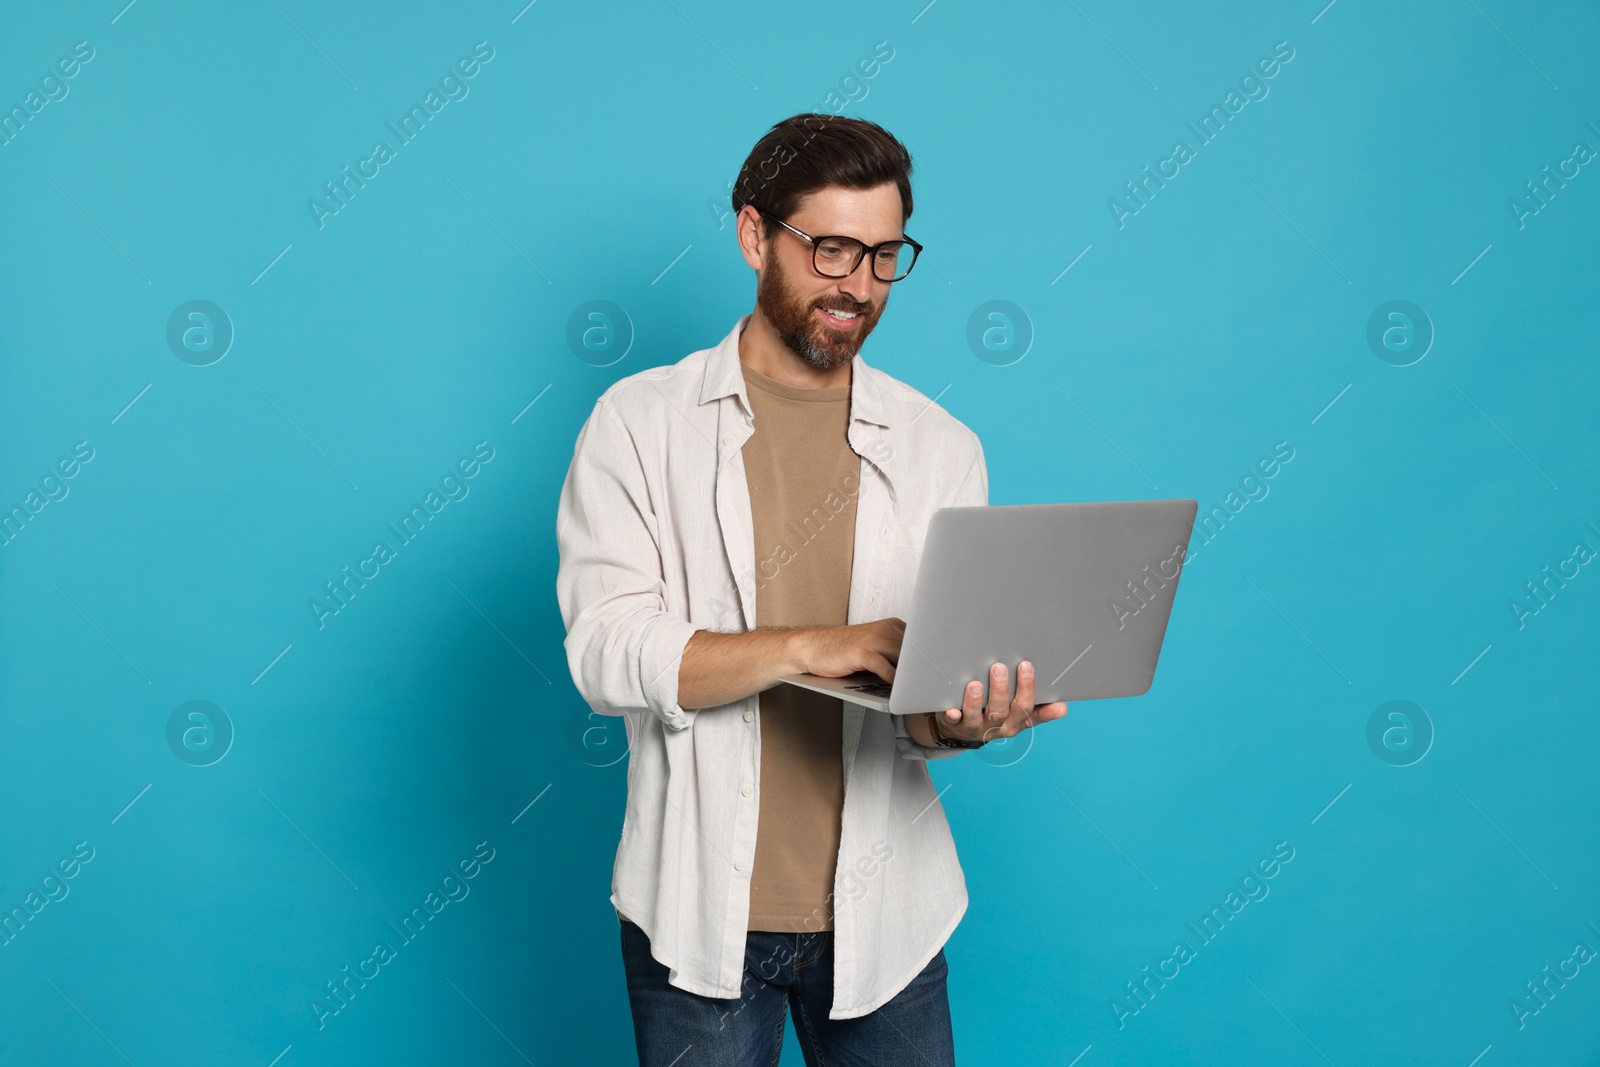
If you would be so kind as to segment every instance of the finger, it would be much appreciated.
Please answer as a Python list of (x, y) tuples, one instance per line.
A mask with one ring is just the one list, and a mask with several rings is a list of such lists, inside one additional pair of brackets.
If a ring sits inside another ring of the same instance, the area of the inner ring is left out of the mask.
[(1035, 719), (1035, 712), (1033, 706), (1034, 684), (1032, 662), (1024, 660), (1018, 664), (1016, 691), (1006, 710), (1006, 715), (992, 726), (993, 736), (1012, 737), (1032, 725)]
[(1006, 720), (1010, 709), (1011, 695), (1009, 673), (1004, 663), (997, 662), (991, 665), (990, 672), (989, 700), (987, 710), (991, 725), (1000, 725)]
[(1024, 660), (1018, 664), (1016, 693), (1012, 702), (1013, 713), (1020, 712), (1020, 718), (1027, 718), (1034, 708), (1035, 688), (1034, 670), (1030, 661)]
[(1064, 717), (1067, 713), (1067, 704), (1063, 702), (1055, 702), (1036, 706), (1030, 719), (1024, 723), (1022, 728), (1030, 728), (1044, 722), (1052, 721)]
[(986, 718), (984, 714), (985, 688), (982, 682), (974, 680), (969, 682), (963, 697), (963, 704), (961, 718), (957, 723), (944, 725), (945, 732), (965, 740), (986, 740), (985, 735), (988, 728)]
[(983, 686), (981, 682), (974, 680), (968, 683), (963, 694), (961, 707), (947, 710), (945, 718), (941, 721), (941, 725), (954, 726), (958, 724), (965, 725), (981, 719), (981, 714), (983, 695)]
[(879, 656), (868, 666), (871, 671), (886, 682), (893, 682), (895, 673), (895, 665), (890, 659), (883, 656)]
[(957, 707), (951, 707), (935, 714), (937, 734), (946, 737), (958, 737), (962, 735), (964, 720), (960, 718), (963, 714), (962, 709)]
[(885, 620), (890, 626), (878, 632), (882, 639), (878, 644), (878, 650), (890, 659), (897, 662), (903, 647), (904, 624), (896, 619)]

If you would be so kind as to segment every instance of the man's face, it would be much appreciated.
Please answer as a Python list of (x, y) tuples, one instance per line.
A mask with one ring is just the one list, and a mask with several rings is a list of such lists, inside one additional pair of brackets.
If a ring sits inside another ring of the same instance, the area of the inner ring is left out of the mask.
[[(810, 243), (781, 227), (766, 243), (767, 253), (758, 283), (757, 306), (789, 349), (813, 367), (826, 370), (846, 364), (855, 356), (885, 310), (891, 285), (872, 276), (867, 256), (847, 278), (829, 278), (816, 272)], [(868, 244), (901, 238), (901, 202), (897, 186), (892, 182), (867, 190), (830, 186), (807, 195), (796, 212), (784, 221), (808, 234), (852, 236)], [(827, 312), (837, 311), (852, 317), (840, 318)]]

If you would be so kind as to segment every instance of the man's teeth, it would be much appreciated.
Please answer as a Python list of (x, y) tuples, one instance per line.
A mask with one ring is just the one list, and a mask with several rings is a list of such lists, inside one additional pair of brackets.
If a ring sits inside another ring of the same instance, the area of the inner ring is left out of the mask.
[(842, 319), (852, 319), (859, 316), (859, 312), (842, 311), (831, 309), (823, 309), (826, 313)]

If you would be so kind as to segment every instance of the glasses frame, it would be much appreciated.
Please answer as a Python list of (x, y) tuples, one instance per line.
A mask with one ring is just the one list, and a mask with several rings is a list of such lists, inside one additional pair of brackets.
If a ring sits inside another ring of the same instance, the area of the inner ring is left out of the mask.
[[(873, 266), (869, 269), (872, 277), (881, 282), (890, 283), (900, 281), (909, 275), (924, 247), (908, 235), (869, 246), (859, 239), (846, 235), (810, 235), (771, 214), (755, 209), (762, 218), (770, 218), (811, 245), (813, 258), (813, 268), (820, 276), (838, 279), (851, 277), (864, 259), (870, 254)], [(847, 271), (841, 275), (833, 275), (822, 271), (816, 260), (819, 243), (830, 239), (853, 242), (860, 247), (858, 255)], [(887, 246), (898, 244), (909, 245), (913, 250), (913, 258), (906, 271), (897, 278), (885, 279), (876, 274), (876, 256), (879, 250)]]

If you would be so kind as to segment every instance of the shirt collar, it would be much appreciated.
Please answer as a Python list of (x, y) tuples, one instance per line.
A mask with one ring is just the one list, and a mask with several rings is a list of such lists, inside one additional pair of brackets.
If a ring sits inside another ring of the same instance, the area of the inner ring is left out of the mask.
[[(738, 339), (752, 315), (747, 313), (739, 319), (730, 333), (713, 349), (706, 363), (702, 388), (699, 399), (701, 404), (730, 395), (738, 396), (745, 412), (752, 413), (738, 354)], [(850, 406), (851, 421), (862, 421), (885, 427), (890, 425), (888, 410), (881, 385), (858, 351), (852, 360)]]

